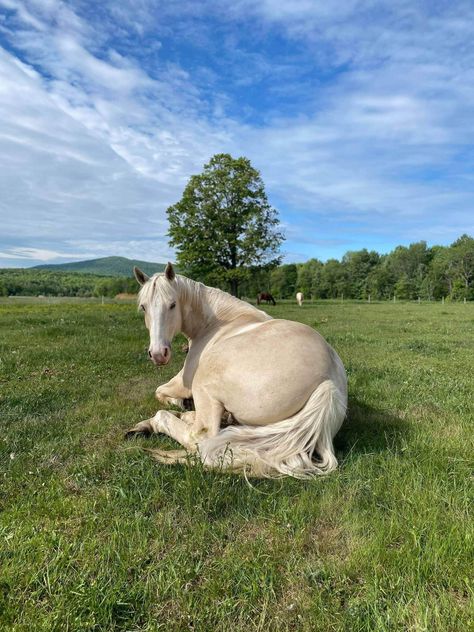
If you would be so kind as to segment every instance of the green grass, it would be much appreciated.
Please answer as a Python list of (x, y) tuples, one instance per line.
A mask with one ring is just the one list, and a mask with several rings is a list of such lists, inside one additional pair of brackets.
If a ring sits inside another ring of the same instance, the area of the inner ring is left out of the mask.
[(146, 360), (147, 332), (133, 304), (44, 303), (0, 303), (0, 630), (90, 630), (311, 631), (466, 631), (474, 627), (473, 592), (474, 529), (472, 520), (474, 305), (324, 303), (267, 307), (272, 315), (300, 320), (318, 329), (339, 352), (350, 376), (350, 413), (335, 443), (341, 467), (328, 477), (306, 482), (292, 480), (256, 481), (251, 489), (242, 478), (203, 471), (200, 467), (158, 466), (141, 448), (147, 446), (172, 447), (172, 440), (163, 437), (123, 441), (123, 431), (155, 411), (154, 388), (178, 371), (184, 359), (177, 339), (172, 365), (158, 371)]

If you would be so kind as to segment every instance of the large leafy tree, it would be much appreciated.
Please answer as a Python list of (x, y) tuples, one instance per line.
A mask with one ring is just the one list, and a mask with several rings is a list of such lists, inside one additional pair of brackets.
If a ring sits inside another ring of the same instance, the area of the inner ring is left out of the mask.
[(170, 244), (176, 248), (178, 266), (188, 275), (211, 283), (227, 285), (233, 295), (237, 295), (239, 284), (247, 275), (250, 268), (270, 268), (278, 264), (281, 259), (277, 254), (284, 235), (278, 229), (279, 223), (277, 211), (269, 204), (262, 179), (259, 173), (246, 157), (234, 158), (228, 154), (217, 154), (205, 165), (202, 173), (191, 177), (179, 202), (168, 208)]

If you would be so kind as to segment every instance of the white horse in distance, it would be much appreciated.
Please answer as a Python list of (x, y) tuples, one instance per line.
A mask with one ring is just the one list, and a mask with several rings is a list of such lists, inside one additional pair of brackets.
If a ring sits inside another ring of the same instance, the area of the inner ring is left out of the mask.
[(301, 307), (303, 303), (304, 297), (303, 293), (301, 292), (297, 292), (296, 295), (296, 299), (299, 306)]
[[(138, 269), (133, 270), (141, 288), (138, 299), (150, 335), (149, 356), (156, 365), (165, 365), (170, 361), (172, 340), (178, 332), (183, 332), (191, 342), (183, 369), (167, 383), (157, 388), (156, 396), (161, 402), (182, 405), (184, 399), (194, 397), (195, 411), (179, 413), (160, 409), (154, 417), (138, 423), (129, 433), (164, 433), (179, 442), (186, 450), (153, 450), (154, 457), (165, 463), (187, 462), (187, 453), (194, 453), (206, 466), (245, 472), (252, 476), (276, 477), (286, 475), (303, 479), (332, 471), (337, 465), (332, 441), (345, 418), (347, 403), (347, 377), (339, 356), (315, 330), (301, 323), (272, 318), (262, 311), (224, 292), (176, 274), (169, 262), (165, 272), (148, 277)], [(221, 429), (221, 419), (229, 412), (236, 424)]]

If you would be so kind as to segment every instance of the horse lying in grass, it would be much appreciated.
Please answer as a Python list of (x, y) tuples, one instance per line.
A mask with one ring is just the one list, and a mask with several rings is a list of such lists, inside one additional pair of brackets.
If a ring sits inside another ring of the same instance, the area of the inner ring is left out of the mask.
[[(160, 409), (154, 417), (138, 423), (128, 434), (157, 432), (167, 434), (181, 444), (186, 450), (152, 450), (158, 461), (167, 463), (186, 462), (188, 453), (194, 453), (206, 466), (244, 472), (252, 476), (275, 477), (287, 475), (303, 479), (332, 471), (337, 465), (332, 440), (344, 420), (347, 404), (347, 379), (343, 365), (337, 354), (315, 330), (301, 323), (272, 318), (262, 311), (226, 293), (176, 274), (169, 263), (164, 273), (148, 277), (138, 269), (133, 270), (141, 288), (138, 299), (150, 334), (149, 356), (156, 365), (166, 365), (171, 359), (171, 341), (179, 331), (188, 337), (190, 344), (183, 369), (167, 383), (157, 388), (156, 395), (161, 402), (182, 406), (185, 399), (193, 397), (196, 410), (180, 413)], [(230, 413), (237, 424), (220, 429), (222, 416)]]

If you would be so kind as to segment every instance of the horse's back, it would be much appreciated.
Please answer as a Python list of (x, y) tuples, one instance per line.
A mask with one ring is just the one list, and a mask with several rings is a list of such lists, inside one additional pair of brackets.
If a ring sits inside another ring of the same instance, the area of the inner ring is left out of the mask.
[(204, 378), (209, 383), (214, 383), (219, 388), (224, 406), (240, 421), (251, 424), (269, 423), (289, 417), (300, 410), (316, 387), (324, 381), (330, 379), (341, 382), (341, 363), (336, 353), (318, 332), (307, 326), (297, 322), (279, 319), (272, 319), (261, 322), (237, 324), (234, 328), (230, 327), (203, 355), (200, 367), (200, 381)]

